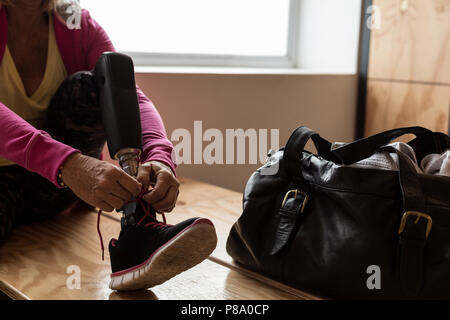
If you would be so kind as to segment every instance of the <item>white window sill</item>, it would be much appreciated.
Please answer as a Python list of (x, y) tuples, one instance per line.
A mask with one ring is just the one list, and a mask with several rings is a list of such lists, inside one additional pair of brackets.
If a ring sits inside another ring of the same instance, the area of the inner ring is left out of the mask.
[(135, 66), (135, 72), (141, 74), (151, 73), (168, 74), (220, 74), (243, 75), (354, 75), (356, 74), (355, 70), (343, 69), (312, 69), (290, 68), (249, 68), (227, 67), (193, 67), (185, 66), (187, 67), (173, 66)]

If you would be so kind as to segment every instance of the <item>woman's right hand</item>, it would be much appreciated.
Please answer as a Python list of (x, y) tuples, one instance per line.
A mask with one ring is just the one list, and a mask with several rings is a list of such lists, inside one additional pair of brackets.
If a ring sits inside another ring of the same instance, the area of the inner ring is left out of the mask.
[(141, 192), (142, 184), (118, 167), (108, 162), (104, 161), (78, 153), (74, 153), (67, 158), (63, 165), (62, 173), (62, 180), (81, 200), (106, 212), (110, 212), (116, 209), (122, 208), (125, 202), (136, 196)]

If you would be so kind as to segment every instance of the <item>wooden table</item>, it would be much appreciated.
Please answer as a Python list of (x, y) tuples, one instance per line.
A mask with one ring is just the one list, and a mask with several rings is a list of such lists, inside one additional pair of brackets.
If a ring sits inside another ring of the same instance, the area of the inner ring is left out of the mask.
[[(218, 235), (218, 244), (211, 256), (200, 264), (176, 276), (163, 284), (147, 290), (125, 293), (110, 290), (108, 286), (110, 273), (109, 256), (107, 248), (105, 252), (105, 260), (101, 261), (101, 250), (96, 228), (97, 211), (75, 207), (67, 210), (51, 220), (37, 224), (18, 227), (13, 233), (8, 242), (0, 247), (0, 289), (11, 299), (186, 299), (251, 299), (319, 299), (314, 296), (267, 278), (259, 274), (246, 270), (235, 264), (226, 252), (225, 245), (229, 230), (240, 214), (242, 197), (240, 193), (182, 177), (178, 205), (172, 213), (166, 215), (169, 223), (175, 223), (193, 216), (207, 217), (213, 221)], [(106, 245), (111, 237), (117, 237), (120, 230), (119, 213), (103, 213), (101, 224), (102, 234)], [(67, 282), (71, 275), (70, 266), (80, 267), (80, 289), (68, 289)]]

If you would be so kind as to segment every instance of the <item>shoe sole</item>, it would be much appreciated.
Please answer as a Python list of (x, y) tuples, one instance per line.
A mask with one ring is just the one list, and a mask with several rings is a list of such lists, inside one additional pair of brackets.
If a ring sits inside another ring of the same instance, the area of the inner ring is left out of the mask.
[(217, 243), (217, 236), (213, 224), (207, 219), (199, 218), (180, 232), (157, 250), (143, 263), (135, 267), (122, 271), (111, 274), (111, 279), (109, 287), (113, 290), (124, 291), (136, 290), (150, 288), (161, 284), (175, 276), (191, 268), (206, 259), (216, 247)]

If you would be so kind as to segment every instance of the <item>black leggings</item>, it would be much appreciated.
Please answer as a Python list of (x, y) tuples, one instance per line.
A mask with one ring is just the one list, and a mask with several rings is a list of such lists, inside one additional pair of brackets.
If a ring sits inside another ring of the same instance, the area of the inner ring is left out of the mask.
[[(98, 92), (91, 72), (78, 72), (65, 79), (53, 97), (51, 101), (46, 114), (44, 130), (50, 134), (52, 138), (80, 150), (85, 155), (99, 158), (106, 140), (98, 101)], [(41, 176), (18, 165), (0, 167), (0, 243), (6, 240), (14, 226), (40, 221), (51, 217), (75, 204), (79, 199), (69, 188), (59, 189), (51, 182)]]

